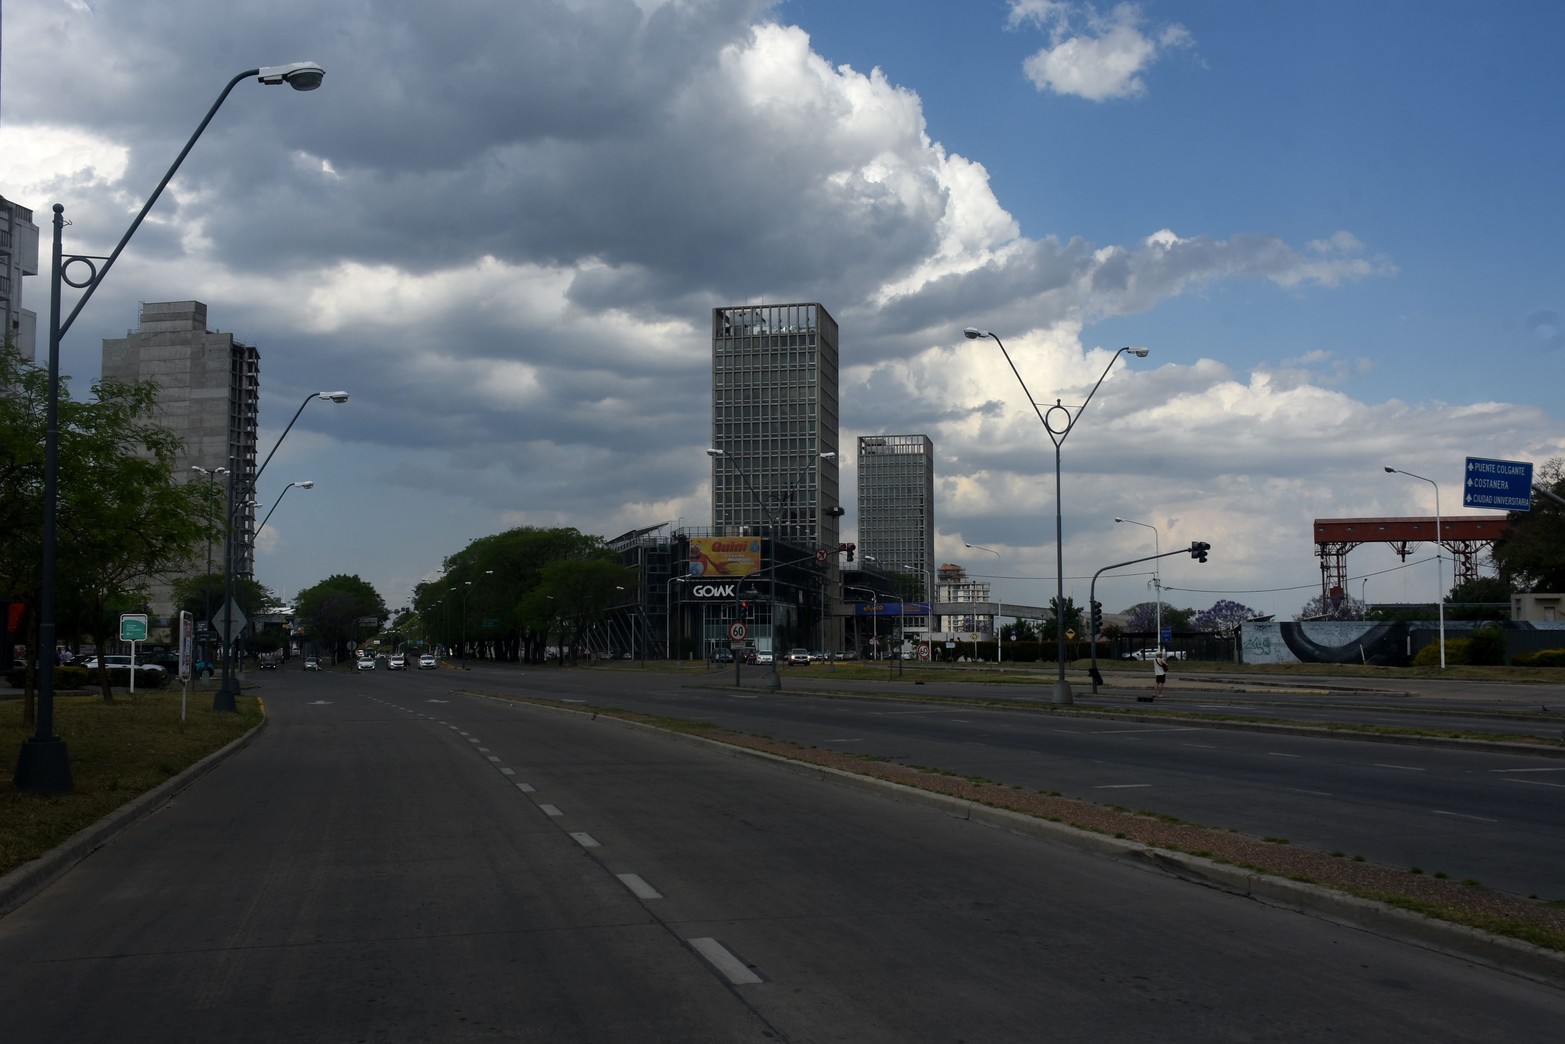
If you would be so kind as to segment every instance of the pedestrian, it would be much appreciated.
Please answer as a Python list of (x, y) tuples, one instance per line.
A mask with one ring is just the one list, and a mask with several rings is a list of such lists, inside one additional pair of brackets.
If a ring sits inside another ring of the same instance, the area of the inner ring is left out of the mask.
[(1154, 700), (1163, 694), (1168, 667), (1164, 651), (1160, 647), (1156, 653), (1154, 661)]

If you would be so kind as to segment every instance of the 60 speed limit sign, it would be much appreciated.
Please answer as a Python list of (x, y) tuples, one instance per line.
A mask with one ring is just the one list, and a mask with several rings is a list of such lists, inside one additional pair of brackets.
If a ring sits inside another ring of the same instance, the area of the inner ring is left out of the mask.
[(736, 640), (741, 640), (745, 637), (747, 632), (744, 622), (735, 622), (731, 624), (728, 632), (731, 639)]

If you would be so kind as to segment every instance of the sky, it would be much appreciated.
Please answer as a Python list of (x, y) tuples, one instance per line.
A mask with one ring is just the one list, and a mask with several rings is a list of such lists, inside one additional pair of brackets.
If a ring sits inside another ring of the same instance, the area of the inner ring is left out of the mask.
[[(261, 514), (297, 481), (258, 539), (256, 577), (284, 599), (336, 572), (361, 575), (395, 608), (472, 539), (518, 526), (568, 526), (607, 537), (655, 524), (709, 525), (710, 309), (720, 305), (821, 301), (841, 325), (842, 488), (854, 490), (853, 439), (864, 434), (928, 434), (936, 447), (936, 562), (961, 564), (1007, 601), (1044, 605), (1055, 589), (1055, 448), (994, 340), (966, 340), (964, 326), (996, 333), (1037, 401), (1079, 406), (1121, 345), (1150, 351), (1118, 360), (1059, 450), (1066, 593), (1085, 603), (1089, 577), (1105, 565), (1206, 540), (1210, 561), (1162, 560), (1167, 601), (1200, 609), (1226, 598), (1289, 619), (1320, 589), (1313, 519), (1422, 515), (1475, 513), (1461, 506), (1466, 457), (1543, 462), (1565, 455), (1565, 219), (1559, 188), (1565, 157), (1565, 7), (1541, 0), (1083, 3), (1048, 0), (366, 0), (283, 0), (237, 7), (196, 0), (6, 0), (0, 14), (0, 193), (33, 209), (47, 242), (51, 204), (65, 206), (67, 252), (107, 254), (229, 78), (249, 68), (313, 59), (327, 70), (317, 92), (240, 83), (61, 346), (77, 396), (99, 375), (102, 338), (125, 336), (144, 301), (203, 300), (210, 323), (261, 350), (263, 454), (313, 391), (347, 389), (352, 400), (306, 407), (260, 481)], [(1349, 554), (1350, 594), (1373, 602), (1428, 601), (1440, 587), (1432, 551), (1363, 546)], [(1110, 613), (1149, 598), (1146, 566), (1104, 575), (1097, 592)], [(26, 280), (25, 304), (47, 314), (47, 279)], [(857, 529), (849, 495), (843, 539)]]

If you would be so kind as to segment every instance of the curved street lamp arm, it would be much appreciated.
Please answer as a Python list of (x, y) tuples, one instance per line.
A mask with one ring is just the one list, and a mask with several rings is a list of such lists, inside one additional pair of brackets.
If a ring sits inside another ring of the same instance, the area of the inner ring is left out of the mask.
[[(1135, 350), (1128, 346), (1119, 348), (1109, 361), (1102, 374), (1082, 405), (1075, 410), (1065, 428), (1055, 440), (1057, 447), (1072, 430), (1114, 365), (1123, 354)], [(1051, 438), (1054, 438), (1054, 430), (1050, 429)]]
[(63, 337), (125, 247), (173, 177), (206, 128), (235, 86), (243, 80), (259, 75), (261, 71), (258, 67), (235, 75), (223, 89), (155, 189), (111, 253), (96, 271), (68, 316), (59, 327), (59, 335)]

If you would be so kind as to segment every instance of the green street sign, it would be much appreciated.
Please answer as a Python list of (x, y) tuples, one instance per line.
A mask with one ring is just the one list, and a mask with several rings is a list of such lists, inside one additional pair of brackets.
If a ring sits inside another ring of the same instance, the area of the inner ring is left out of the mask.
[(139, 642), (146, 641), (148, 633), (148, 616), (144, 614), (121, 614), (119, 621), (119, 636), (121, 641), (132, 642)]

